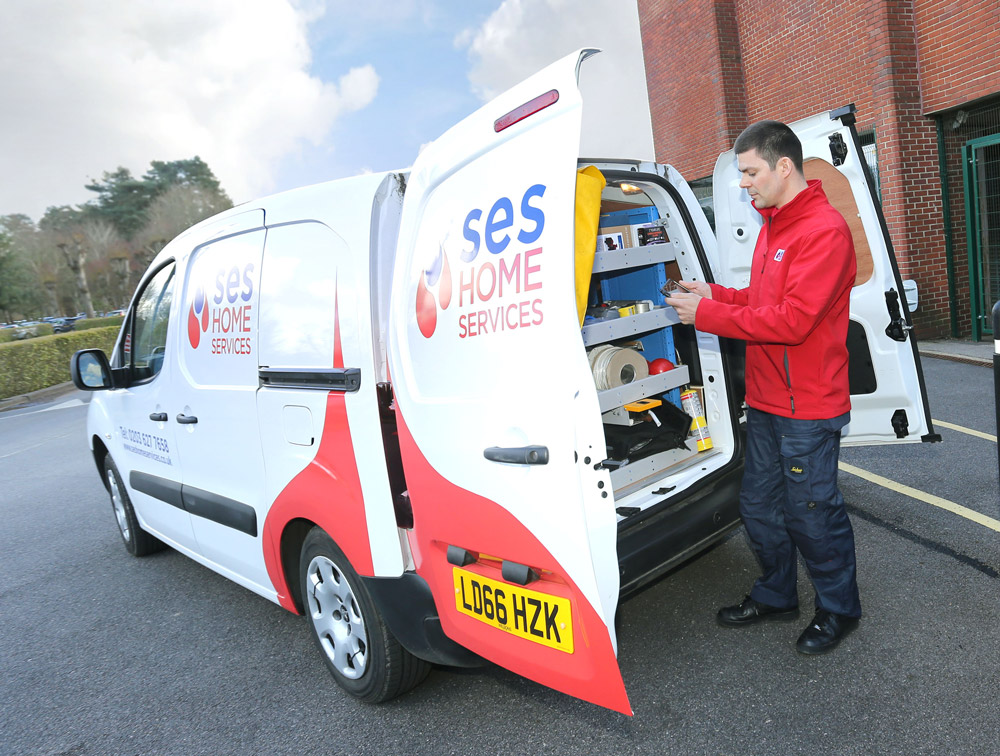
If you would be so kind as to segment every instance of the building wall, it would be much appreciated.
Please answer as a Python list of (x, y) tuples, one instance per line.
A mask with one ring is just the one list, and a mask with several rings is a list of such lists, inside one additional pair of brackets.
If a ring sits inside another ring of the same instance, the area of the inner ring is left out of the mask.
[(1000, 34), (986, 32), (1000, 23), (1000, 3), (995, 0), (813, 0), (638, 0), (657, 160), (671, 163), (690, 180), (711, 174), (716, 159), (748, 123), (767, 118), (791, 121), (853, 102), (857, 105), (858, 131), (874, 130), (885, 216), (903, 277), (917, 279), (921, 305), (914, 317), (919, 336), (945, 336), (951, 331), (937, 142), (937, 123), (928, 113), (1000, 91)]
[(977, 0), (915, 0), (915, 31), (919, 53), (924, 113), (932, 113), (953, 108), (1000, 92), (1000, 71), (996, 65), (1000, 50), (1000, 2)]
[(639, 3), (640, 22), (656, 154), (659, 161), (671, 163), (690, 179), (710, 173), (716, 157), (727, 148), (747, 124), (734, 0), (651, 0)]

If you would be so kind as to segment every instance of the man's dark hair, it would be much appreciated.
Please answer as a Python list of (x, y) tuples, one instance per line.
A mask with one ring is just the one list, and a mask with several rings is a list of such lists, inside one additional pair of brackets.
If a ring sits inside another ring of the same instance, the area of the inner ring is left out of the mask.
[(743, 131), (735, 142), (734, 150), (737, 155), (753, 150), (768, 163), (772, 171), (780, 158), (785, 157), (791, 159), (796, 169), (801, 173), (803, 169), (803, 156), (801, 142), (789, 126), (781, 122), (770, 120), (766, 120), (752, 124)]

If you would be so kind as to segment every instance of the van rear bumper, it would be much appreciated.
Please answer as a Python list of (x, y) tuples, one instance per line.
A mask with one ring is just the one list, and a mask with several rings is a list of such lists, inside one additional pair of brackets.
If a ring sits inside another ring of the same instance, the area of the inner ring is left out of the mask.
[(486, 663), (482, 658), (447, 637), (443, 632), (432, 594), (426, 581), (416, 573), (407, 572), (399, 577), (388, 578), (366, 577), (362, 578), (391, 632), (403, 647), (415, 656), (430, 663), (458, 667), (480, 667)]

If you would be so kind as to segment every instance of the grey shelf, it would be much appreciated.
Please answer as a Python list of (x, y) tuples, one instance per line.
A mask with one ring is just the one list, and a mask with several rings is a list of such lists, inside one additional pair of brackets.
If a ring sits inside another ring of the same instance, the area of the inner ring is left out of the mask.
[(606, 272), (673, 261), (677, 258), (673, 243), (665, 243), (636, 247), (631, 247), (618, 250), (604, 251), (598, 251), (595, 255), (593, 273)]
[(598, 391), (600, 409), (602, 413), (631, 402), (651, 396), (657, 395), (689, 383), (689, 368), (685, 365), (680, 365), (669, 371), (612, 389)]
[(680, 324), (680, 320), (672, 307), (664, 306), (648, 312), (622, 318), (596, 322), (583, 326), (582, 333), (584, 345), (588, 347), (620, 339), (626, 338), (661, 328)]
[(701, 463), (718, 453), (715, 449), (698, 453), (696, 439), (692, 438), (686, 441), (686, 448), (669, 450), (627, 464), (610, 472), (612, 487), (616, 500), (621, 499), (662, 478), (665, 470), (676, 468), (683, 463), (695, 461)]

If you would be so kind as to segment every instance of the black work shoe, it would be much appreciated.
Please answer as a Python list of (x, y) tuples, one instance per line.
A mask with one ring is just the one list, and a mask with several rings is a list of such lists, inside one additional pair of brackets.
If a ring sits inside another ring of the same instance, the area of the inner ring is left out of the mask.
[(739, 605), (724, 607), (718, 611), (717, 618), (719, 624), (726, 626), (744, 626), (753, 624), (763, 620), (788, 621), (796, 619), (799, 615), (799, 607), (783, 608), (774, 607), (753, 600), (750, 596), (746, 596)]
[(858, 626), (859, 619), (823, 610), (817, 610), (812, 622), (807, 626), (798, 639), (796, 647), (800, 653), (813, 655), (825, 653), (835, 648), (845, 636)]

